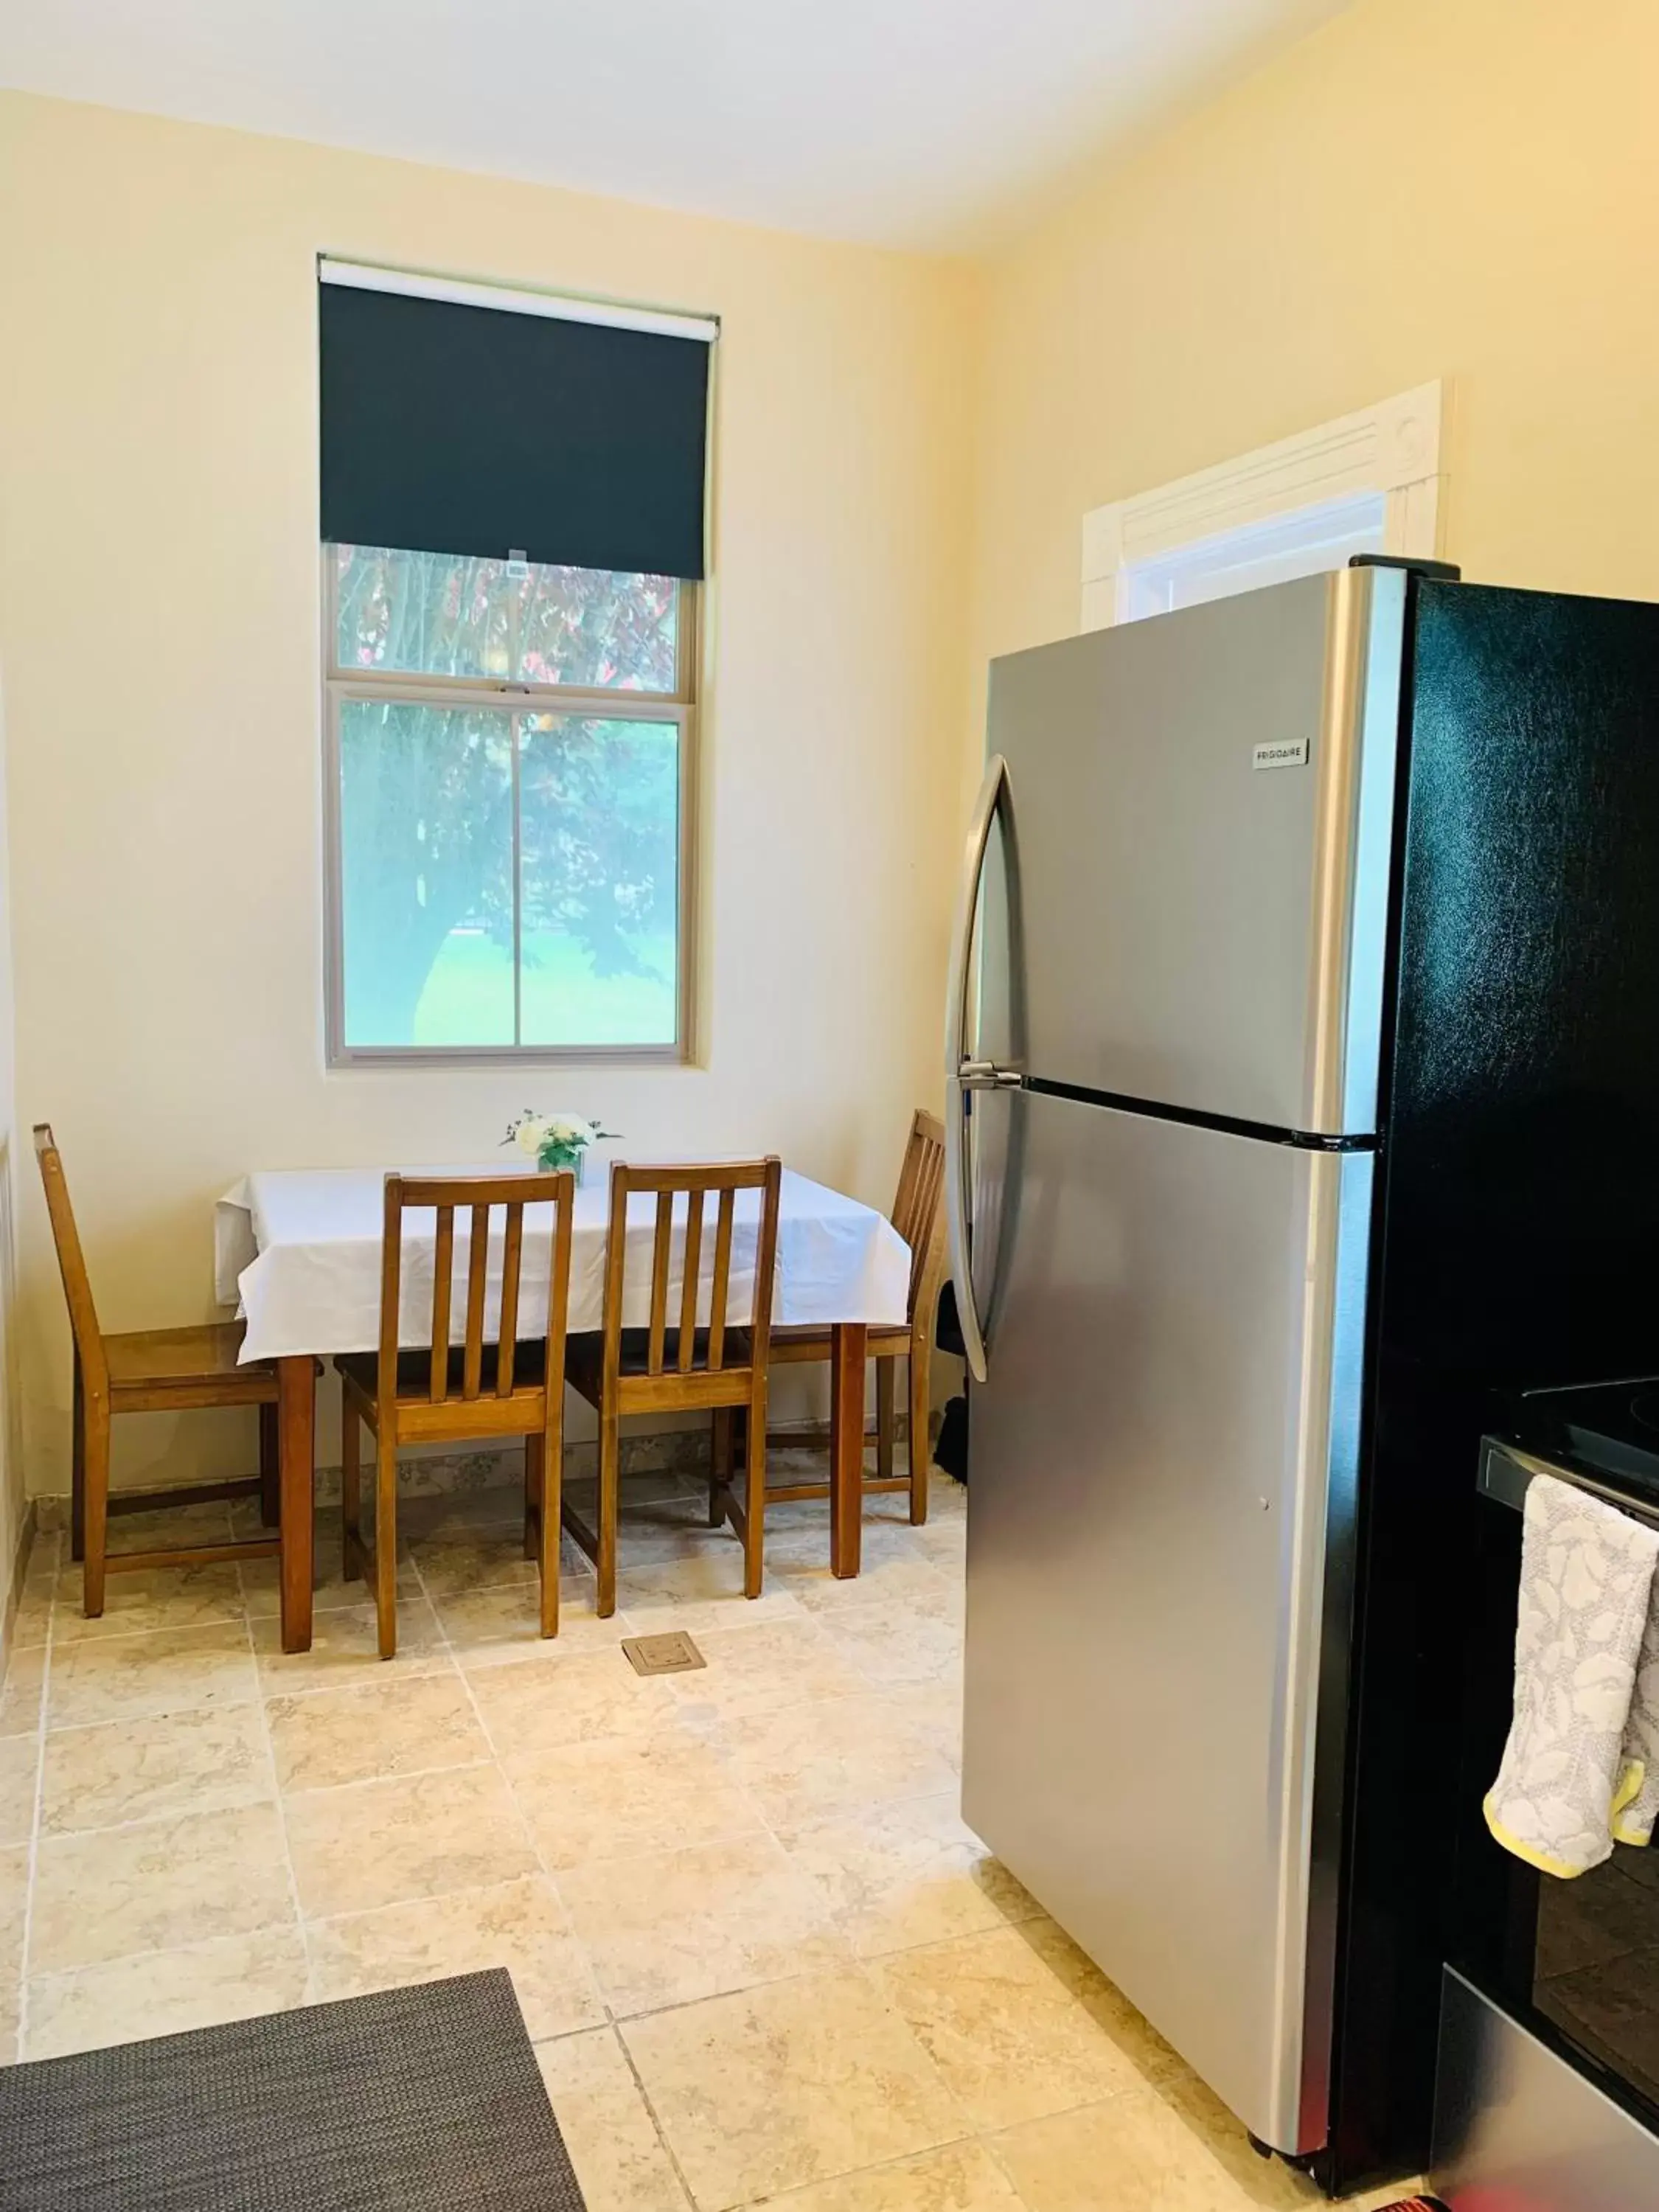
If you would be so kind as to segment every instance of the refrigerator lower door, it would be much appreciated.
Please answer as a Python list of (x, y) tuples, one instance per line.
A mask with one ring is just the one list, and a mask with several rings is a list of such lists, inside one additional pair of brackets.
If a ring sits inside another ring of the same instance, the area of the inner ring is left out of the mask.
[(1286, 2154), (1314, 2151), (1325, 2141), (1353, 1523), (1372, 1163), (1369, 1153), (1307, 1151), (1024, 1091), (997, 1103), (1008, 1115), (1000, 1254), (981, 1293), (991, 1304), (989, 1380), (974, 1392), (969, 1520), (963, 1812), (978, 1833), (1253, 2132)]

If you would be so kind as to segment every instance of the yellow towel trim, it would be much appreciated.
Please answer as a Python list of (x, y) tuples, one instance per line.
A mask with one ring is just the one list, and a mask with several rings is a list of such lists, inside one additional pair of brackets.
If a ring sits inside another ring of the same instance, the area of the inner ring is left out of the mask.
[(1537, 1850), (1508, 1831), (1495, 1815), (1492, 1795), (1483, 1800), (1483, 1810), (1489, 1830), (1503, 1847), (1527, 1863), (1540, 1870), (1564, 1879), (1574, 1879), (1591, 1869), (1553, 1859)]
[(1632, 1760), (1628, 1763), (1611, 1808), (1611, 1832), (1615, 1840), (1625, 1844), (1641, 1846), (1650, 1843), (1650, 1836), (1627, 1828), (1620, 1817), (1642, 1790), (1646, 1777), (1645, 1761)]

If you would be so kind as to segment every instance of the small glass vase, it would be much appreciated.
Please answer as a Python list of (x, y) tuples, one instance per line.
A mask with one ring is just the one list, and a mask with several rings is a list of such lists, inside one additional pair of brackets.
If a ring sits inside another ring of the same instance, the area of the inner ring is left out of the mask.
[(584, 1182), (586, 1146), (580, 1146), (570, 1152), (556, 1152), (550, 1150), (538, 1156), (538, 1165), (543, 1172), (555, 1172), (568, 1167), (572, 1171), (576, 1187), (580, 1188)]

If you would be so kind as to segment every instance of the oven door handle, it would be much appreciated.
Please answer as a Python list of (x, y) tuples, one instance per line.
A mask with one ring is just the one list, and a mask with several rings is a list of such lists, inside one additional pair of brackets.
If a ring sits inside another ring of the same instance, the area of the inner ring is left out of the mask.
[(1515, 1510), (1523, 1511), (1527, 1492), (1535, 1477), (1544, 1474), (1650, 1524), (1659, 1525), (1659, 1503), (1638, 1498), (1569, 1468), (1548, 1462), (1500, 1438), (1483, 1437), (1476, 1486), (1481, 1495)]

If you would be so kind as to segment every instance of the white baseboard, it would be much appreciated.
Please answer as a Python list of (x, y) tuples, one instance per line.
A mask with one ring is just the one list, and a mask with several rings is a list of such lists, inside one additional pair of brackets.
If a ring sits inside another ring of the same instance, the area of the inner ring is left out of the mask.
[(13, 1633), (30, 1554), (40, 1519), (38, 1499), (26, 1499), (14, 1554), (6, 1581), (3, 1607), (0, 1608), (0, 1681), (3, 1681), (12, 1647)]

